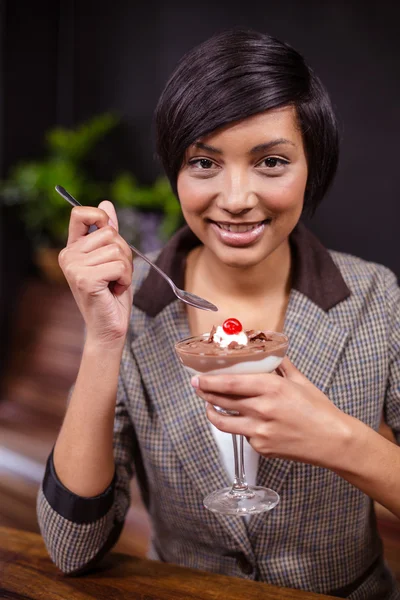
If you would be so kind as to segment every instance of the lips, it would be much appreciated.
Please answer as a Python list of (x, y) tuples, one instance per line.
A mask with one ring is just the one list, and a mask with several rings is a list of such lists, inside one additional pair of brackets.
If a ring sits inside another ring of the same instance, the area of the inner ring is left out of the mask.
[(210, 221), (211, 227), (214, 232), (220, 241), (228, 245), (237, 247), (250, 245), (260, 239), (264, 232), (266, 227), (271, 222), (271, 218), (254, 223), (239, 223), (241, 224), (222, 222)]

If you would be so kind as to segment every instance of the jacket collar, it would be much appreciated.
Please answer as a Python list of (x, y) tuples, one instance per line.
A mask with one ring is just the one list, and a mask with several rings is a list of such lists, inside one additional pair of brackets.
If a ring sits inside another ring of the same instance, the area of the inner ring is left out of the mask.
[[(305, 296), (320, 308), (326, 312), (350, 296), (350, 291), (327, 249), (320, 242), (306, 227), (303, 223), (299, 223), (290, 235), (290, 239), (293, 261), (293, 272), (292, 289), (296, 290)], [(189, 252), (201, 243), (188, 226), (183, 226), (170, 240), (158, 256), (156, 263), (174, 282), (180, 288), (184, 288), (186, 258)], [(168, 283), (151, 268), (149, 273), (139, 289), (135, 294), (133, 304), (151, 317), (155, 317), (168, 305), (177, 298), (174, 294)]]

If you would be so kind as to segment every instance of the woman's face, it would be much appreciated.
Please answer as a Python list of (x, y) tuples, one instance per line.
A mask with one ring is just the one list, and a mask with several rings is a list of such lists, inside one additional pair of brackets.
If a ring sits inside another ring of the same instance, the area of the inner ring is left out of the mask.
[(234, 267), (247, 267), (256, 265), (266, 259), (285, 242), (299, 219), (302, 212), (307, 175), (307, 163), (300, 130), (297, 125), (295, 109), (290, 106), (279, 109), (270, 110), (217, 130), (199, 140), (188, 148), (177, 181), (178, 194), (186, 222), (200, 240), (222, 263)]

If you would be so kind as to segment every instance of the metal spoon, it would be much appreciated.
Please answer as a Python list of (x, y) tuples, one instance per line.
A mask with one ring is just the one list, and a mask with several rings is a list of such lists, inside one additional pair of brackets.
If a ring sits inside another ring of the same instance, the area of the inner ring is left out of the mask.
[[(128, 244), (135, 254), (139, 256), (158, 272), (162, 276), (164, 277), (171, 287), (176, 296), (182, 301), (196, 308), (211, 311), (218, 311), (218, 308), (214, 305), (206, 300), (193, 294), (180, 289), (172, 281), (159, 267), (132, 245)], [(62, 186), (56, 185), (55, 188), (58, 193), (73, 206), (82, 206), (76, 199), (65, 190)], [(89, 234), (98, 228), (94, 225), (89, 228)]]

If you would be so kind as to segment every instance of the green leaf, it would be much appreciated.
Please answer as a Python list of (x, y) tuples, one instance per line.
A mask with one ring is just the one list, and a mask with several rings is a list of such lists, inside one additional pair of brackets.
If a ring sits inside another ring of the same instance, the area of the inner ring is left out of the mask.
[(115, 114), (108, 113), (94, 117), (86, 122), (72, 129), (68, 129), (59, 127), (53, 129), (46, 134), (46, 140), (51, 154), (55, 156), (77, 162), (85, 158), (99, 141), (117, 125), (119, 120)]
[(76, 127), (70, 129), (59, 127), (54, 128), (46, 134), (48, 153), (41, 161), (22, 161), (11, 169), (8, 179), (0, 183), (0, 198), (3, 204), (10, 206), (19, 205), (20, 216), (33, 240), (37, 244), (50, 243), (59, 247), (66, 243), (71, 207), (55, 190), (55, 185), (60, 184), (65, 188), (84, 205), (97, 205), (101, 198), (109, 198), (116, 204), (116, 208), (132, 208), (139, 211), (152, 211), (162, 214), (160, 237), (166, 241), (183, 222), (181, 209), (166, 177), (158, 177), (152, 185), (139, 185), (133, 174), (129, 172), (120, 173), (111, 183), (93, 180), (85, 170), (83, 161), (90, 153), (95, 146), (118, 122), (118, 118), (110, 112), (97, 116)]

